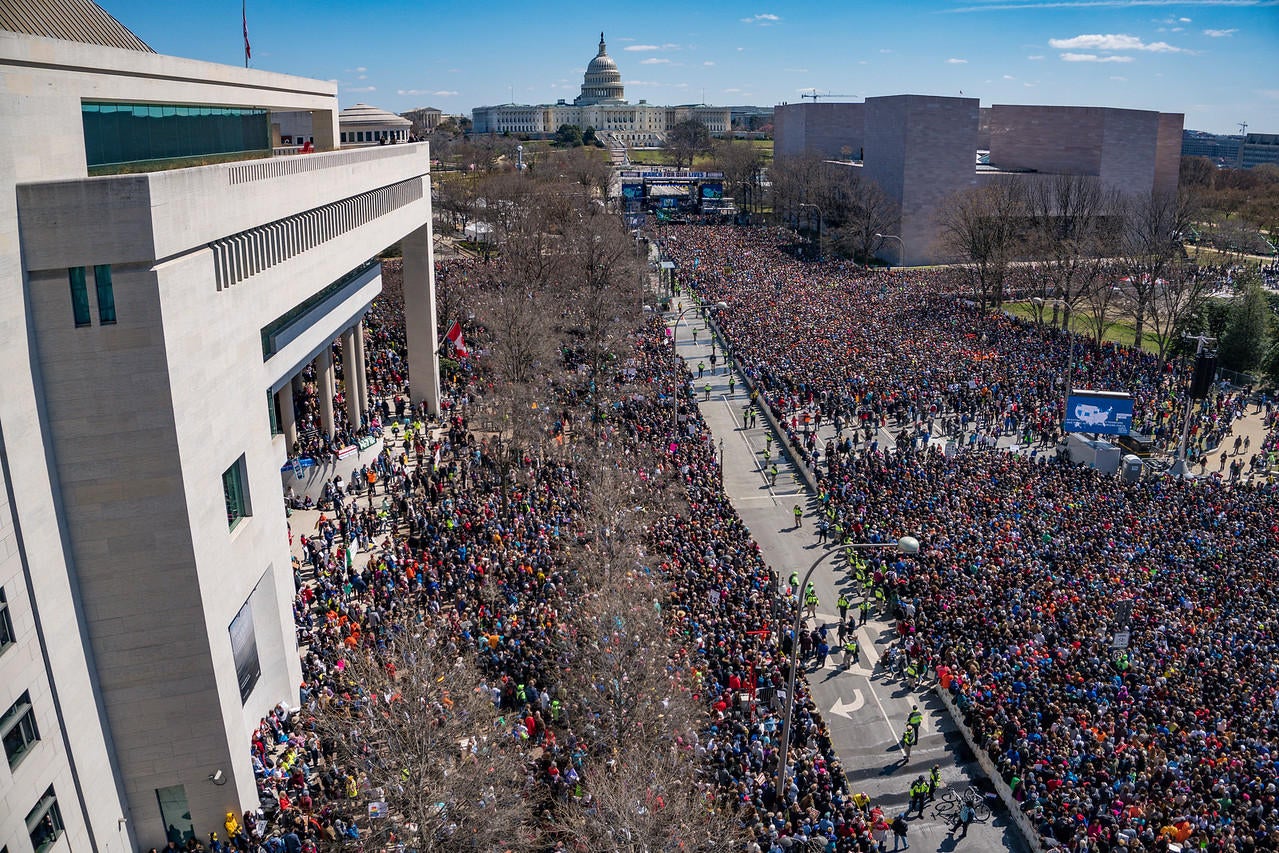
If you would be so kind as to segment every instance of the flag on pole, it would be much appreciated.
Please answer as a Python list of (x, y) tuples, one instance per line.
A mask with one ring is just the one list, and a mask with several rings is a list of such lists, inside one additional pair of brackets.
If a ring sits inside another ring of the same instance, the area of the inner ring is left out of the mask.
[(247, 26), (247, 0), (242, 0), (242, 21), (243, 27), (244, 49), (245, 66), (247, 69), (251, 54), (251, 50)]
[(458, 356), (463, 357), (469, 356), (469, 352), (464, 343), (460, 321), (455, 320), (446, 335), (446, 339), (452, 344)]

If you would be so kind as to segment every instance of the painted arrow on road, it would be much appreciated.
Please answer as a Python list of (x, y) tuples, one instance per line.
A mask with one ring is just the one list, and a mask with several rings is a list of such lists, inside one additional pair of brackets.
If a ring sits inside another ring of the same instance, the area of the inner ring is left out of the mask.
[(839, 715), (851, 720), (852, 718), (852, 713), (863, 707), (865, 703), (865, 698), (860, 690), (854, 688), (853, 693), (853, 700), (849, 703), (845, 703), (842, 698), (836, 700), (835, 704), (830, 708), (830, 713)]

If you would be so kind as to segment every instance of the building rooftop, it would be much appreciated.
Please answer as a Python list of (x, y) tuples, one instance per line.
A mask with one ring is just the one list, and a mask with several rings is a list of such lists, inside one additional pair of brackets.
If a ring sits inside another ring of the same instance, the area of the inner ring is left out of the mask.
[(5, 0), (0, 5), (0, 30), (29, 35), (151, 53), (156, 52), (131, 31), (92, 0)]

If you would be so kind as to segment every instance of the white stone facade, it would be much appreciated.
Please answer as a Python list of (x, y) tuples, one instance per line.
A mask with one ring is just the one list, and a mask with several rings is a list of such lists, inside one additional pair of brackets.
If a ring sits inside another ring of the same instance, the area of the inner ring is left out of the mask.
[[(337, 151), (337, 89), (330, 83), (127, 50), (0, 32), (0, 339), (0, 585), (15, 641), (0, 648), (0, 714), (28, 695), (39, 738), (13, 768), (0, 759), (0, 845), (15, 853), (32, 849), (24, 817), (51, 786), (64, 829), (53, 850), (126, 852), (165, 844), (157, 790), (181, 787), (199, 838), (219, 830), (224, 813), (258, 806), (247, 739), (261, 716), (277, 702), (296, 702), (300, 673), (291, 608), (293, 586), (280, 479), (290, 423), (275, 424), (269, 407), (284, 404), (295, 373), (353, 331), (381, 286), (375, 254), (400, 239), (406, 246), (406, 299), (421, 311), (409, 330), (415, 398), (438, 410), (430, 224), (429, 153), (425, 143)], [(81, 101), (169, 104), (218, 105), (310, 112), (317, 153), (89, 178)], [(251, 612), (260, 673), (243, 701), (228, 628), (242, 611)], [(232, 467), (241, 472), (248, 516), (229, 526), (222, 477)], [(77, 324), (69, 270), (86, 268), (89, 323)], [(109, 268), (115, 320), (95, 288), (95, 267)], [(297, 316), (274, 332), (268, 354), (263, 331), (292, 311)]]

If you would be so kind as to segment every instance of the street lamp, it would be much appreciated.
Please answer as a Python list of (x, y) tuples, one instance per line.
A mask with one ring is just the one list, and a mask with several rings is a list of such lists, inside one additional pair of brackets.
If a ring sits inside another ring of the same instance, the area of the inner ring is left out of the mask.
[(900, 236), (896, 235), (876, 233), (874, 237), (885, 240), (890, 239), (896, 239), (899, 243), (900, 248), (899, 261), (899, 266), (904, 266), (905, 258), (906, 252), (905, 254), (904, 242)]
[[(680, 322), (687, 311), (697, 309), (701, 306), (695, 305), (690, 305), (684, 307), (678, 314), (673, 326), (672, 341), (678, 356), (678, 330)], [(679, 393), (678, 387), (674, 390), (673, 421), (673, 432), (678, 433)], [(718, 310), (726, 310), (728, 307), (727, 303), (723, 301), (718, 301), (713, 307)]]
[(798, 208), (803, 208), (807, 207), (812, 208), (817, 211), (818, 215), (817, 242), (817, 259), (819, 263), (821, 259), (821, 235), (822, 229), (823, 211), (818, 205), (811, 203), (800, 203)]
[[(786, 785), (787, 762), (795, 698), (795, 684), (799, 650), (798, 638), (803, 618), (803, 609), (800, 605), (796, 610), (793, 625), (792, 647), (790, 656), (786, 698), (786, 709), (777, 771), (776, 786), (777, 796), (782, 798)], [(899, 554), (912, 555), (919, 553), (920, 543), (914, 536), (903, 536), (894, 543), (854, 543), (832, 547), (820, 555), (809, 567), (798, 586), (799, 596), (805, 590), (812, 575), (821, 563), (833, 554), (837, 554), (843, 548), (862, 550), (885, 548), (896, 548)]]

